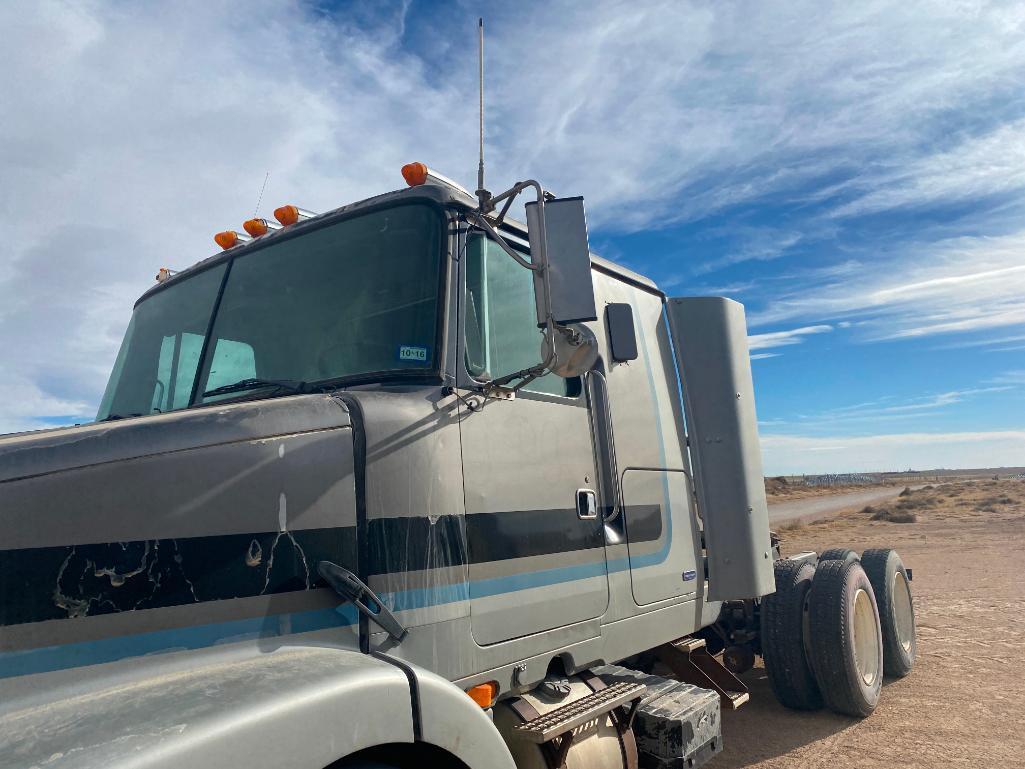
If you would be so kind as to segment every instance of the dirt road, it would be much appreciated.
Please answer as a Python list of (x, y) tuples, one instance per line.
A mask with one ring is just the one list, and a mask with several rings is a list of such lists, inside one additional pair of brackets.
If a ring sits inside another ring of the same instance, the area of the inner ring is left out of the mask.
[(832, 515), (849, 508), (858, 508), (868, 505), (873, 505), (897, 499), (902, 487), (888, 486), (848, 492), (838, 494), (774, 502), (770, 497), (768, 506), (770, 521), (774, 523), (778, 522), (799, 520), (808, 521)]
[(886, 682), (876, 713), (860, 721), (825, 711), (806, 713), (786, 710), (776, 703), (760, 666), (743, 676), (752, 691), (751, 701), (736, 712), (724, 713), (724, 752), (709, 769), (846, 767), (938, 769), (942, 767), (1025, 768), (1025, 702), (1021, 694), (1025, 686), (1025, 580), (1022, 575), (1025, 546), (1025, 481), (986, 482), (955, 484), (915, 492), (910, 498), (918, 522), (905, 524), (871, 521), (869, 515), (853, 513), (832, 521), (819, 521), (785, 532), (784, 553), (846, 545), (860, 551), (868, 547), (894, 546), (912, 569), (918, 628), (918, 663), (909, 678)]

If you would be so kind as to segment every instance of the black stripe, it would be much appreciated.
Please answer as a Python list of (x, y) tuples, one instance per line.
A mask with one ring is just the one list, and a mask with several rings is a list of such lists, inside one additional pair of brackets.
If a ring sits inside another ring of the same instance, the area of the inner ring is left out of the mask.
[(305, 590), (322, 584), (315, 570), (318, 560), (353, 562), (356, 553), (352, 529), (343, 527), (286, 532), (269, 532), (9, 550), (0, 551), (0, 626), (55, 619), (108, 614), (137, 609), (163, 608), (201, 602)]
[(640, 543), (659, 540), (662, 536), (663, 526), (662, 506), (655, 504), (650, 505), (627, 505), (624, 510), (628, 537), (631, 542)]
[(379, 575), (415, 571), (423, 571), (451, 566), (462, 566), (467, 562), (465, 520), (461, 515), (443, 515), (430, 518), (425, 516), (376, 518), (370, 520), (368, 530), (369, 575)]
[[(283, 532), (267, 532), (0, 550), (0, 626), (155, 608), (307, 590), (324, 586), (315, 569), (319, 560), (329, 560), (350, 569), (360, 562), (367, 564), (360, 576), (365, 582), (369, 576), (420, 571), (531, 556), (542, 556), (603, 547), (601, 523), (577, 519), (576, 511), (563, 509), (456, 515), (378, 518), (367, 520), (361, 551), (357, 552), (356, 528), (350, 526)], [(662, 535), (662, 513), (659, 505), (627, 507), (627, 521), (632, 542), (656, 540)]]
[(469, 561), (475, 564), (525, 557), (600, 548), (604, 546), (601, 522), (580, 520), (575, 509), (543, 509), (467, 515), (466, 526)]

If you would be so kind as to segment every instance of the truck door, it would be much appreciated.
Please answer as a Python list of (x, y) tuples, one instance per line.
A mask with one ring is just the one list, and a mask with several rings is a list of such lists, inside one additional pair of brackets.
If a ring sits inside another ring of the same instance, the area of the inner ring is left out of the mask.
[[(640, 607), (695, 594), (704, 577), (700, 570), (700, 542), (693, 502), (693, 488), (682, 437), (682, 418), (674, 362), (660, 296), (616, 280), (604, 279), (601, 285), (602, 296), (612, 300), (605, 309), (607, 328), (635, 340), (628, 357), (610, 350), (607, 388), (619, 481), (621, 509), (609, 526), (625, 535), (634, 603)], [(616, 547), (609, 560), (617, 564), (621, 562), (621, 545)], [(612, 329), (615, 323), (623, 323), (625, 328)]]
[[(608, 605), (607, 573), (588, 405), (579, 380), (547, 376), (531, 382), (511, 400), (474, 399), (477, 409), (462, 408), (460, 422), (469, 565), (471, 622), (474, 639), (483, 646), (600, 617)], [(516, 372), (540, 362), (541, 332), (537, 329), (532, 273), (515, 263), (496, 243), (480, 235), (469, 235), (463, 261), (464, 287), (462, 313), (465, 342), (464, 372), (480, 381)], [(595, 624), (584, 633), (598, 633)]]

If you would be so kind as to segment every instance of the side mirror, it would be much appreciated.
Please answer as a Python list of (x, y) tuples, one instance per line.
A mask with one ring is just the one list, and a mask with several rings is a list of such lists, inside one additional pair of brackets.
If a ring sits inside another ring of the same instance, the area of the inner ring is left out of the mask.
[(532, 202), (525, 205), (532, 262), (543, 264), (544, 269), (534, 274), (537, 317), (539, 327), (547, 327), (550, 307), (551, 318), (557, 326), (597, 320), (583, 197), (575, 197)]
[[(599, 354), (597, 339), (591, 330), (582, 325), (575, 325), (571, 327), (556, 326), (554, 333), (554, 352), (553, 361), (550, 367), (551, 372), (562, 378), (571, 378), (580, 376), (593, 369), (598, 360)], [(542, 357), (547, 360), (550, 342), (546, 333), (542, 345)]]

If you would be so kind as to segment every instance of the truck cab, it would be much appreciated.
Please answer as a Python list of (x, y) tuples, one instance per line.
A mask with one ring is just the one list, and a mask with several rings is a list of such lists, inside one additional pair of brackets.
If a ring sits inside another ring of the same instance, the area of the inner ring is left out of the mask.
[[(754, 422), (742, 313), (725, 300), (694, 300), (677, 309), (650, 280), (591, 254), (587, 261), (596, 315), (572, 324), (595, 352), (584, 372), (538, 371), (544, 339), (536, 275), (519, 263), (536, 262), (529, 228), (500, 215), (482, 223), (477, 201), (455, 184), (427, 182), (288, 223), (162, 279), (138, 300), (94, 423), (0, 438), (0, 764), (100, 766), (301, 766), (317, 769), (367, 756), (399, 766), (429, 758), (439, 766), (520, 766), (495, 710), (560, 677), (571, 678), (696, 633), (719, 620), (723, 599), (755, 599), (773, 591), (773, 564)], [(704, 407), (729, 387), (726, 409)], [(690, 348), (680, 341), (682, 321), (692, 324)], [(688, 416), (704, 431), (689, 436)]]

